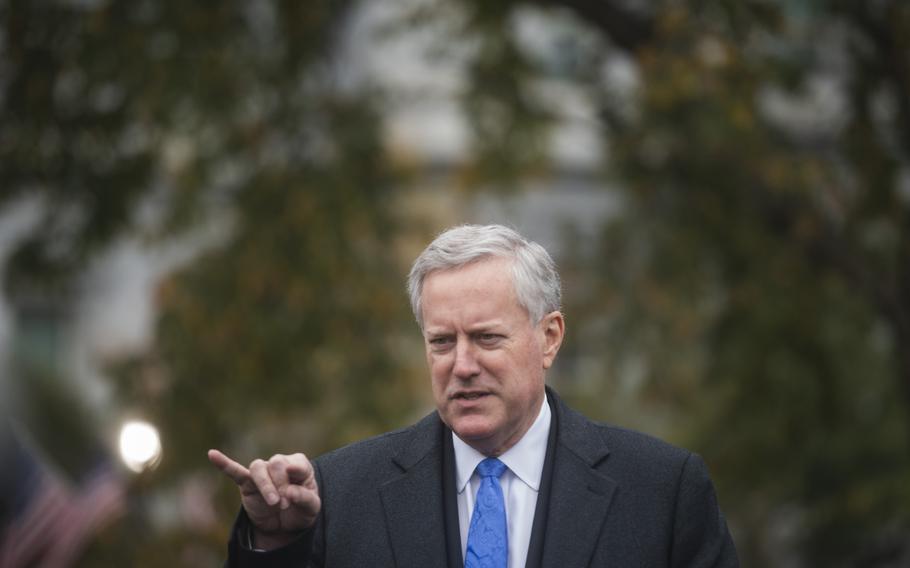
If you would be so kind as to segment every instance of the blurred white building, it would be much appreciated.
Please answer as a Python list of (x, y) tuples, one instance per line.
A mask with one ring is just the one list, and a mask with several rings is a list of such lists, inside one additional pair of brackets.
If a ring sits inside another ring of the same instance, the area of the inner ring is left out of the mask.
[[(468, 222), (509, 224), (543, 245), (557, 257), (568, 250), (582, 248), (594, 239), (603, 220), (617, 210), (617, 203), (600, 176), (604, 152), (595, 102), (571, 82), (559, 80), (558, 66), (569, 65), (590, 40), (568, 16), (525, 10), (513, 19), (509, 31), (523, 48), (556, 70), (554, 79), (536, 86), (556, 118), (549, 141), (551, 166), (546, 176), (526, 182), (521, 191), (508, 194), (478, 191), (467, 194), (458, 187), (457, 173), (467, 160), (471, 135), (459, 99), (465, 86), (465, 68), (471, 54), (470, 41), (445, 45), (446, 34), (458, 33), (439, 17), (434, 25), (410, 27), (401, 25), (413, 10), (435, 4), (424, 0), (374, 0), (361, 3), (351, 16), (341, 40), (335, 66), (341, 88), (372, 90), (380, 98), (385, 118), (385, 139), (391, 155), (415, 165), (421, 174), (400, 204), (438, 230), (453, 224)], [(77, 278), (73, 287), (52, 298), (43, 293), (23, 294), (16, 298), (0, 297), (0, 365), (9, 370), (12, 356), (34, 367), (60, 372), (111, 427), (128, 417), (111, 403), (110, 382), (103, 377), (103, 362), (147, 350), (153, 340), (155, 317), (155, 289), (162, 277), (223, 237), (229, 226), (217, 222), (178, 242), (151, 244), (129, 236), (112, 243)], [(13, 245), (40, 220), (40, 209), (51, 205), (27, 199), (0, 215), (0, 270)], [(613, 83), (634, 88), (634, 73), (619, 59), (615, 67), (607, 70)], [(7, 401), (15, 398), (10, 372), (4, 372), (0, 392)], [(577, 240), (568, 243), (563, 237), (568, 228)]]

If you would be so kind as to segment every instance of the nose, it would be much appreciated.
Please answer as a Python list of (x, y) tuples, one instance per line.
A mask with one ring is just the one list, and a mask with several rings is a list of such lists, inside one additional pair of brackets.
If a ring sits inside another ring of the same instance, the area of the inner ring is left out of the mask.
[(468, 341), (458, 341), (455, 347), (455, 359), (453, 369), (454, 376), (460, 379), (465, 380), (472, 378), (480, 373), (480, 368), (475, 355), (472, 342)]

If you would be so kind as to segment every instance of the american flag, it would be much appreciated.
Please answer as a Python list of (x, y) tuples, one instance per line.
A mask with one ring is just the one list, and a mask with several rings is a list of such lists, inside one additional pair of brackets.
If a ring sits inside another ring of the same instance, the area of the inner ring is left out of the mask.
[(125, 490), (123, 481), (109, 463), (101, 463), (77, 485), (70, 483), (30, 444), (24, 443), (20, 436), (13, 436), (2, 451), (2, 462), (14, 472), (10, 505), (0, 537), (0, 568), (28, 568), (38, 566), (48, 568), (65, 568), (74, 564), (94, 533), (125, 511)]

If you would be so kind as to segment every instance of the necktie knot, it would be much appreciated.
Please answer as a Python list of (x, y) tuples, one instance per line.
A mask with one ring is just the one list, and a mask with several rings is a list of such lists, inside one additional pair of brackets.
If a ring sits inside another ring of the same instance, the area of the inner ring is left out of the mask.
[(484, 478), (490, 477), (497, 479), (502, 475), (506, 468), (505, 464), (496, 458), (486, 458), (477, 465), (476, 470), (479, 475)]

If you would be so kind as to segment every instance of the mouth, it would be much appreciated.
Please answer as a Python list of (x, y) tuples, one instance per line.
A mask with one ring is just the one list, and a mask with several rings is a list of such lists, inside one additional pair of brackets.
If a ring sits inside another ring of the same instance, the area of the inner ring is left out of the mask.
[(491, 393), (484, 391), (459, 391), (450, 396), (450, 400), (469, 401), (473, 401), (478, 400), (485, 397), (490, 396)]

